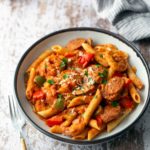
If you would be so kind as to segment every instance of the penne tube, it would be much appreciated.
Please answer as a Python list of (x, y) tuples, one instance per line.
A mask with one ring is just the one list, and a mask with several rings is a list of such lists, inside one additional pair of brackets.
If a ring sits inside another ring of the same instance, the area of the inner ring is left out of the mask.
[(110, 50), (115, 51), (119, 49), (113, 44), (104, 44), (103, 43), (104, 47), (106, 47), (107, 50)]
[(89, 104), (91, 100), (91, 96), (78, 96), (74, 98), (73, 98), (70, 102), (68, 106), (67, 105), (68, 108), (77, 106), (85, 104)]
[(56, 125), (50, 128), (50, 132), (60, 134), (62, 134), (64, 129), (62, 129), (64, 128), (58, 125)]
[(59, 112), (58, 110), (53, 108), (49, 108), (49, 109), (38, 112), (37, 113), (44, 118), (46, 118), (51, 117)]
[(94, 128), (91, 128), (88, 132), (88, 137), (87, 138), (88, 140), (92, 140), (94, 138), (99, 134), (101, 133), (101, 131)]
[(86, 125), (82, 117), (80, 116), (74, 120), (70, 127), (66, 127), (64, 133), (66, 135), (73, 137), (80, 134), (84, 131)]
[(82, 46), (84, 50), (88, 53), (90, 53), (95, 54), (95, 50), (88, 44), (86, 43), (82, 43)]
[(51, 51), (49, 50), (47, 50), (41, 54), (30, 66), (27, 70), (27, 72), (30, 72), (31, 68), (37, 68), (38, 65), (47, 57), (51, 54)]
[(105, 54), (104, 53), (96, 52), (95, 57), (95, 59), (97, 62), (105, 67), (108, 67), (108, 63), (106, 59), (105, 58)]
[(119, 125), (129, 114), (132, 110), (133, 109), (126, 109), (123, 115), (121, 116), (117, 119), (112, 121), (107, 124), (107, 132), (110, 132), (111, 131)]
[(129, 77), (132, 81), (135, 86), (139, 89), (142, 89), (143, 87), (143, 83), (142, 82), (136, 75), (129, 64), (128, 65), (127, 73)]
[(58, 53), (62, 53), (62, 46), (58, 45), (54, 45), (50, 48), (55, 52)]
[(97, 120), (93, 119), (92, 118), (89, 122), (89, 126), (98, 130), (100, 130), (100, 129), (97, 123)]
[(31, 68), (31, 70), (29, 74), (29, 78), (27, 84), (26, 93), (26, 97), (29, 99), (31, 99), (33, 93), (34, 81), (35, 73), (35, 69), (33, 68)]
[(137, 68), (134, 66), (131, 67), (134, 73), (138, 72), (137, 71)]
[(84, 117), (85, 124), (89, 124), (88, 123), (92, 115), (100, 103), (102, 99), (101, 93), (99, 89), (97, 89), (95, 96), (93, 98), (87, 108), (84, 114), (83, 115), (83, 119)]
[(136, 89), (132, 83), (130, 83), (129, 88), (129, 92), (132, 98), (135, 103), (140, 103), (141, 102), (141, 98), (139, 94)]
[(87, 42), (91, 47), (92, 45), (92, 40), (93, 39), (89, 38), (88, 37)]
[(83, 130), (80, 134), (73, 137), (71, 138), (74, 139), (82, 140), (86, 139), (88, 132), (88, 128), (87, 128)]
[(73, 120), (77, 117), (77, 113), (73, 113), (75, 114), (68, 115), (66, 116), (65, 114), (64, 118), (66, 119), (61, 125), (61, 126), (66, 127), (70, 126)]
[(108, 78), (111, 78), (117, 69), (117, 64), (113, 59), (111, 55), (110, 56), (109, 52), (106, 52), (106, 56), (105, 54), (106, 58), (106, 59), (108, 63), (108, 64), (110, 67), (108, 70)]

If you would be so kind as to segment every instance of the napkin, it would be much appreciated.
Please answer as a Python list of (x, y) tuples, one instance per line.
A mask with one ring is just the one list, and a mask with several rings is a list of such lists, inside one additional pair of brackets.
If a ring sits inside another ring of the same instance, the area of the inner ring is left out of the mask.
[(108, 19), (116, 28), (117, 29), (119, 34), (123, 35), (125, 37), (130, 41), (136, 41), (142, 39), (149, 38), (150, 36), (150, 0), (93, 0), (94, 5), (100, 18)]

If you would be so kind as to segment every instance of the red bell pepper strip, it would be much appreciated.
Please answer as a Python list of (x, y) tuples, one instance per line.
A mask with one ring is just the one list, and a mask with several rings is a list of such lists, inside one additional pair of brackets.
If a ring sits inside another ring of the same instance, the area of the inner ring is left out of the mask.
[(80, 56), (79, 59), (79, 64), (80, 64), (85, 68), (89, 62), (93, 59), (94, 55), (94, 54), (89, 53), (85, 53), (85, 54), (82, 55), (84, 56)]
[(134, 106), (134, 104), (132, 100), (128, 97), (125, 97), (120, 100), (120, 105), (125, 108), (133, 108)]
[(100, 115), (96, 116), (96, 119), (99, 126), (102, 126), (103, 122), (103, 121)]
[(33, 94), (33, 100), (39, 100), (44, 98), (45, 97), (45, 93), (41, 90), (39, 90), (34, 93)]
[(113, 75), (113, 77), (117, 76), (118, 77), (123, 77), (123, 74), (119, 72), (115, 72)]
[(63, 117), (61, 116), (55, 116), (51, 118), (47, 120), (46, 119), (46, 124), (51, 127), (55, 125), (60, 125), (63, 121)]
[(131, 82), (132, 84), (132, 80), (128, 79), (124, 85), (125, 88), (128, 88), (130, 84)]
[(65, 57), (69, 58), (75, 56), (75, 53), (73, 53), (67, 52), (69, 53), (65, 53)]

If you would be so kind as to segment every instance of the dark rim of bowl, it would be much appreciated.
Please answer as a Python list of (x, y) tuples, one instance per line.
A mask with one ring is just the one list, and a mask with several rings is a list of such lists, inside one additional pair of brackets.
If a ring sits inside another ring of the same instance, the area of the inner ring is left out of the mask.
[[(85, 145), (102, 143), (106, 141), (116, 137), (122, 134), (126, 131), (130, 129), (141, 117), (144, 113), (149, 103), (150, 95), (150, 93), (149, 92), (146, 101), (146, 103), (142, 111), (138, 117), (136, 118), (134, 122), (121, 131), (115, 134), (108, 137), (102, 138), (103, 139), (98, 139), (90, 141), (85, 141), (68, 139), (58, 136), (55, 134), (51, 134), (51, 133), (46, 131), (40, 127), (34, 122), (33, 121), (27, 114), (21, 104), (19, 100), (19, 97), (17, 91), (17, 78), (20, 66), (21, 66), (22, 62), (28, 53), (37, 45), (44, 40), (50, 37), (60, 33), (75, 31), (90, 31), (104, 33), (115, 38), (116, 38), (124, 43), (130, 47), (135, 51), (137, 55), (142, 61), (142, 62), (146, 69), (149, 82), (150, 84), (150, 74), (148, 66), (144, 58), (141, 53), (140, 53), (136, 47), (127, 40), (121, 36), (117, 34), (111, 32), (103, 29), (94, 28), (86, 27), (80, 27), (76, 28), (70, 28), (57, 31), (49, 34), (45, 36), (37, 41), (30, 47), (27, 50), (23, 55), (20, 60), (18, 64), (15, 72), (14, 81), (14, 90), (15, 96), (19, 105), (19, 106), (23, 112), (25, 116), (30, 122), (34, 127), (44, 134), (50, 137), (56, 139), (54, 140), (59, 140), (59, 141), (68, 143), (73, 144)], [(149, 88), (148, 91), (150, 90), (150, 87), (147, 88)]]

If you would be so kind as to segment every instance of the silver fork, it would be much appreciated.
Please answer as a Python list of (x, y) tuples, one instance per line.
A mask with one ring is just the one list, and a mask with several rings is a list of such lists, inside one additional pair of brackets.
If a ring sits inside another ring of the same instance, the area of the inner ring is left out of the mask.
[(20, 139), (22, 150), (27, 150), (25, 141), (23, 137), (23, 129), (26, 124), (25, 120), (24, 120), (20, 114), (20, 111), (19, 113), (18, 109), (16, 105), (16, 102), (14, 101), (13, 96), (8, 96), (9, 103), (9, 107), (11, 120), (13, 125), (17, 132), (18, 131), (20, 134)]

